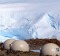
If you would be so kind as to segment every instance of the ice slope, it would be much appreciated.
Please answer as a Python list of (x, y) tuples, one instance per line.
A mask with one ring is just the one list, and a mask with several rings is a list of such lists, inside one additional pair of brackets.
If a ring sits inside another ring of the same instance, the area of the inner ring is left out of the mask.
[[(0, 5), (2, 8), (0, 8), (0, 35), (1, 35), (1, 38), (0, 39), (3, 39), (3, 37), (5, 37), (5, 38), (13, 38), (14, 37), (15, 39), (23, 39), (24, 40), (24, 39), (30, 39), (31, 38), (31, 33), (29, 32), (29, 30), (32, 25), (36, 23), (38, 19), (40, 18), (40, 16), (43, 14), (40, 15), (40, 12), (37, 11), (37, 10), (35, 10), (35, 7), (34, 8), (31, 8), (31, 4), (30, 7), (27, 5), (27, 6), (24, 4), (24, 6), (22, 4), (18, 4), (18, 5), (14, 4), (11, 5), (11, 4), (8, 4), (8, 5)], [(2, 36), (4, 36), (2, 37)], [(15, 37), (16, 37), (16, 38)], [(3, 41), (3, 40), (2, 41)]]
[[(8, 39), (11, 39), (11, 38), (7, 37), (1, 36), (0, 34), (0, 42), (3, 42)], [(18, 40), (16, 36), (12, 37), (12, 39), (13, 39)]]
[[(33, 39), (39, 38), (39, 39), (41, 38), (44, 39), (44, 38), (49, 38), (50, 39), (50, 38), (57, 38), (58, 40), (60, 40), (59, 36), (60, 37), (60, 22), (59, 22), (60, 19), (59, 18), (59, 16), (57, 17), (57, 14), (56, 15), (51, 13), (44, 13), (43, 16), (39, 17), (36, 16), (36, 18), (35, 19), (33, 19), (34, 18), (29, 16), (31, 19), (28, 19), (23, 17), (22, 19), (18, 19), (17, 21), (16, 19), (11, 19), (9, 21), (12, 21), (10, 23), (7, 21), (4, 20), (2, 22), (4, 23), (2, 25), (0, 24), (0, 42), (4, 42), (6, 39), (9, 39), (12, 38), (12, 39), (23, 39), (24, 40), (24, 39), (32, 39), (33, 38)], [(33, 16), (35, 16), (34, 14)], [(57, 18), (59, 19), (57, 20)], [(10, 12), (9, 12), (10, 13)], [(8, 17), (9, 18), (9, 17)], [(7, 18), (6, 18), (7, 19)], [(8, 24), (7, 23), (8, 23)], [(2, 26), (2, 27), (1, 27)]]
[(29, 39), (34, 38), (32, 39), (40, 38), (38, 39), (43, 38), (55, 38), (60, 39), (59, 36), (60, 38), (60, 21), (59, 23), (60, 19), (59, 20), (60, 16), (58, 15), (60, 15), (59, 10), (60, 12), (60, 3), (54, 3), (56, 2), (52, 3), (43, 3), (35, 4), (31, 3), (33, 4), (29, 3), (31, 4), (27, 3), (18, 3), (4, 4), (0, 4), (0, 41), (2, 41), (2, 42), (9, 38), (18, 39), (24, 39), (22, 40), (27, 39)]
[(45, 38), (50, 38), (48, 39), (52, 38), (55, 38), (60, 39), (59, 35), (60, 37), (60, 25), (57, 23), (60, 23), (59, 21), (60, 19), (59, 17), (55, 17), (57, 16), (50, 13), (46, 13), (42, 16), (44, 17), (40, 17), (42, 18), (38, 20), (38, 22), (33, 25), (29, 30), (31, 32), (32, 36), (30, 36), (34, 39), (39, 38), (40, 40), (40, 38), (44, 39)]

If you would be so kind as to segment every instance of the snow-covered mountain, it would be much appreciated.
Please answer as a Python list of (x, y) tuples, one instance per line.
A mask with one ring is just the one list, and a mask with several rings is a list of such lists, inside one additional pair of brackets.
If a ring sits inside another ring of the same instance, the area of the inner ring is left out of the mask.
[[(39, 39), (41, 38), (44, 39), (44, 38), (49, 38), (50, 39), (50, 38), (57, 38), (58, 40), (60, 40), (60, 22), (59, 21), (60, 20), (58, 15), (55, 15), (51, 13), (45, 13), (43, 14), (44, 15), (37, 19), (37, 20), (36, 19), (33, 20), (32, 18), (31, 20), (28, 19), (27, 18), (23, 18), (19, 20), (16, 20), (15, 21), (11, 19), (11, 21), (10, 24), (5, 24), (4, 21), (3, 22), (4, 24), (3, 24), (4, 26), (3, 27), (2, 26), (0, 26), (0, 42), (4, 42), (6, 39), (10, 39), (11, 37), (12, 39), (23, 39), (24, 40), (24, 39), (32, 39), (33, 38), (33, 39), (39, 38)], [(6, 22), (8, 23), (7, 21), (5, 21)], [(9, 26), (11, 26), (10, 28)], [(4, 27), (6, 27), (4, 28)], [(57, 17), (58, 16), (58, 17)], [(58, 19), (58, 20), (57, 19)], [(6, 25), (6, 26), (5, 26)], [(1, 27), (2, 27), (2, 28)]]
[(33, 25), (29, 30), (32, 34), (32, 38), (34, 39), (37, 38), (41, 39), (39, 38), (55, 38), (59, 39), (59, 36), (60, 32), (59, 34), (60, 30), (59, 31), (58, 26), (60, 29), (60, 26), (56, 24), (58, 24), (58, 20), (57, 22), (56, 19), (59, 20), (59, 18), (57, 19), (58, 18), (55, 19), (53, 15), (49, 13), (47, 13), (42, 16), (44, 17), (40, 17), (42, 18), (38, 20), (38, 22)]

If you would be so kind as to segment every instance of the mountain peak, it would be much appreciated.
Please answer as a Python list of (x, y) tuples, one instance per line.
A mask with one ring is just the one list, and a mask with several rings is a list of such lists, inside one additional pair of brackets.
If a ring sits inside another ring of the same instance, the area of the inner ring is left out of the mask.
[[(33, 25), (30, 29), (30, 30), (32, 33), (32, 38), (49, 38), (47, 37), (51, 38), (56, 37), (54, 38), (59, 38), (59, 36), (60, 33), (58, 32), (60, 32), (59, 29), (60, 28), (58, 24), (60, 22), (58, 21), (56, 22), (57, 17), (53, 14), (51, 13), (45, 13), (38, 21), (38, 22)], [(57, 33), (58, 33), (59, 33), (58, 35)], [(59, 19), (59, 18), (58, 17), (58, 19)]]

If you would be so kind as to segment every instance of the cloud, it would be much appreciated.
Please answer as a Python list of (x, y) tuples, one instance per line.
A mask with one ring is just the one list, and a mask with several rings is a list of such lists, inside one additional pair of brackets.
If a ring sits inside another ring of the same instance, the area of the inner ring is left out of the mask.
[(17, 2), (20, 3), (18, 2), (23, 3), (35, 3), (46, 2), (60, 2), (60, 0), (0, 0), (0, 3), (15, 3)]

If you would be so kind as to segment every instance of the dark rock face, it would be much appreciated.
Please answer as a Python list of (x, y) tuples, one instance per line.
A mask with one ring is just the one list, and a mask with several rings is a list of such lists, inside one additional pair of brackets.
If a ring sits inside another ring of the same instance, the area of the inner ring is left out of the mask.
[[(8, 50), (4, 49), (3, 44), (4, 43), (0, 43), (0, 56), (44, 56), (42, 55), (40, 54), (42, 53), (36, 52), (31, 51), (32, 50), (37, 50), (38, 49), (39, 51), (40, 47), (42, 47), (44, 44), (49, 43), (54, 43), (60, 46), (60, 41), (59, 41), (56, 39), (31, 39), (29, 40), (25, 40), (28, 44), (29, 42), (30, 48), (30, 50), (29, 52), (24, 52), (18, 51)], [(49, 56), (49, 55), (48, 54), (48, 56)]]

